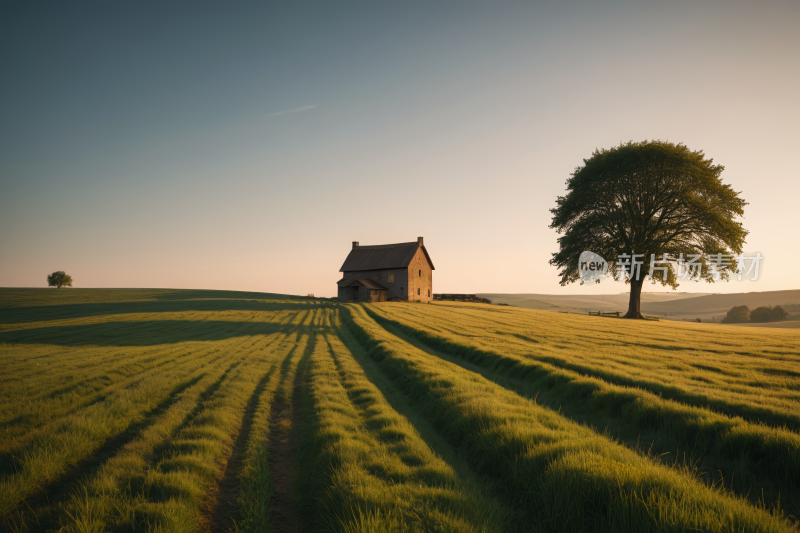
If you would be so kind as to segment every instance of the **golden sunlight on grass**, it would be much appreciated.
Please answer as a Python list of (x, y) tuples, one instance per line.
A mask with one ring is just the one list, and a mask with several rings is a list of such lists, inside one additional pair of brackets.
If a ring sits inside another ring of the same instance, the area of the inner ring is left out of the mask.
[(280, 531), (284, 530), (397, 531), (790, 531), (800, 506), (800, 358), (799, 331), (626, 321), (475, 304), (408, 304), (344, 305), (329, 301), (252, 293), (204, 291), (86, 290), (71, 292), (13, 290), (0, 308), (0, 512), (9, 531)]

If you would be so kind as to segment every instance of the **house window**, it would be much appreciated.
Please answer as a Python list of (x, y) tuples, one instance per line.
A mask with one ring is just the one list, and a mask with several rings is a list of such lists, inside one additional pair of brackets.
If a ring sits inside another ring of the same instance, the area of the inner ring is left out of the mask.
[(392, 273), (388, 274), (388, 282), (394, 282), (394, 275), (395, 274)]
[(421, 270), (419, 270), (419, 275), (421, 278)]
[(418, 287), (418, 291), (417, 292), (419, 296), (420, 294), (420, 290)]
[(431, 295), (431, 291), (432, 290), (428, 289), (428, 297), (432, 296)]

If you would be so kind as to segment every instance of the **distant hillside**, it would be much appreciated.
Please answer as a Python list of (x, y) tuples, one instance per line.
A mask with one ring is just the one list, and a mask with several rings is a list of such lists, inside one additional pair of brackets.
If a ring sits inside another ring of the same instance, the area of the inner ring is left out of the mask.
[(767, 328), (796, 329), (800, 329), (800, 320), (788, 320), (786, 321), (777, 322), (755, 323), (748, 323), (736, 324), (736, 326), (744, 327)]
[(751, 310), (761, 306), (769, 306), (793, 304), (800, 304), (800, 290), (788, 290), (786, 291), (778, 291), (708, 295), (688, 300), (653, 303), (649, 303), (646, 307), (646, 312), (657, 315), (682, 316), (695, 314), (700, 318), (714, 316), (719, 320), (735, 305), (747, 305)]
[[(642, 293), (642, 313), (674, 320), (682, 320), (686, 318), (699, 318), (707, 322), (713, 318), (718, 322), (735, 305), (746, 305), (752, 309), (762, 306), (782, 305), (787, 307), (787, 311), (792, 312), (796, 305), (800, 305), (800, 290), (776, 291), (724, 294), (692, 293)], [(490, 299), (495, 303), (504, 303), (519, 307), (543, 310), (580, 312), (597, 311), (614, 312), (627, 310), (628, 293), (601, 295), (563, 295), (486, 293), (478, 295)]]
[[(627, 310), (629, 295), (625, 293), (598, 295), (558, 295), (536, 294), (511, 294), (487, 293), (477, 295), (490, 299), (495, 303), (504, 303), (514, 306), (526, 308), (544, 310), (577, 312), (600, 311), (610, 312)], [(642, 292), (642, 304), (667, 302), (677, 300), (691, 299), (707, 295), (703, 293), (646, 293)]]

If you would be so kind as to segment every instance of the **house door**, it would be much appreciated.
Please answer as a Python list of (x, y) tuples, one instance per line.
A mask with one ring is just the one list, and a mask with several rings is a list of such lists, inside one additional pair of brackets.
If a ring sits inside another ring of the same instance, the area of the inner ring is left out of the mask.
[(354, 301), (358, 301), (358, 296), (359, 288), (360, 287), (356, 286), (351, 289), (353, 290), (352, 299)]

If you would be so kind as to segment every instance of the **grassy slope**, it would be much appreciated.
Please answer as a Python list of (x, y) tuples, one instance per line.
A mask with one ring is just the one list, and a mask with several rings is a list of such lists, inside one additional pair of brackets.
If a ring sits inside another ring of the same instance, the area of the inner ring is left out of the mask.
[(800, 329), (800, 320), (789, 320), (782, 322), (758, 323), (748, 323), (736, 324), (737, 327), (769, 328), (790, 329)]
[[(404, 336), (432, 355), (452, 361), (584, 423), (604, 429), (633, 449), (644, 447), (673, 462), (677, 456), (698, 468), (698, 476), (710, 484), (723, 482), (737, 494), (762, 496), (775, 503), (780, 499), (796, 510), (800, 476), (800, 439), (796, 431), (763, 426), (761, 420), (798, 429), (799, 375), (796, 369), (799, 335), (785, 330), (777, 334), (729, 335), (738, 329), (674, 323), (629, 323), (609, 319), (449, 303), (430, 306), (370, 306), (368, 312), (392, 332)], [(624, 335), (608, 331), (608, 324), (615, 325)]]
[[(724, 328), (662, 322), (642, 324), (470, 304), (341, 306), (332, 302), (269, 294), (216, 291), (74, 289), (52, 290), (0, 289), (0, 510), (6, 528), (15, 531), (62, 529), (69, 531), (129, 530), (142, 527), (172, 531), (223, 530), (235, 523), (241, 531), (266, 531), (294, 526), (346, 531), (619, 530), (681, 530), (689, 525), (711, 531), (783, 531), (789, 526), (773, 512), (778, 490), (793, 512), (798, 492), (798, 335), (797, 331)], [(692, 459), (666, 460), (660, 450), (687, 452)], [(760, 425), (765, 419), (786, 429)], [(715, 467), (724, 477), (708, 474)]]
[[(770, 306), (792, 304), (800, 304), (800, 290), (754, 292), (730, 294), (658, 293), (642, 293), (642, 309), (644, 313), (680, 320), (684, 318), (698, 318), (709, 320), (714, 315), (718, 322), (735, 305), (747, 305), (752, 309), (762, 306)], [(514, 306), (540, 310), (584, 312), (601, 310), (606, 312), (627, 311), (628, 294), (557, 296), (551, 295), (501, 294), (483, 294), (479, 295), (491, 299), (496, 303), (507, 303)]]
[[(541, 310), (577, 312), (598, 311), (611, 312), (627, 310), (629, 296), (626, 292), (617, 294), (593, 295), (557, 295), (535, 294), (482, 294), (478, 295), (490, 299), (495, 303), (506, 303), (513, 306)], [(645, 307), (645, 313), (650, 304), (691, 299), (707, 295), (700, 293), (679, 293), (675, 292), (661, 293), (652, 293), (642, 292), (642, 303)]]

